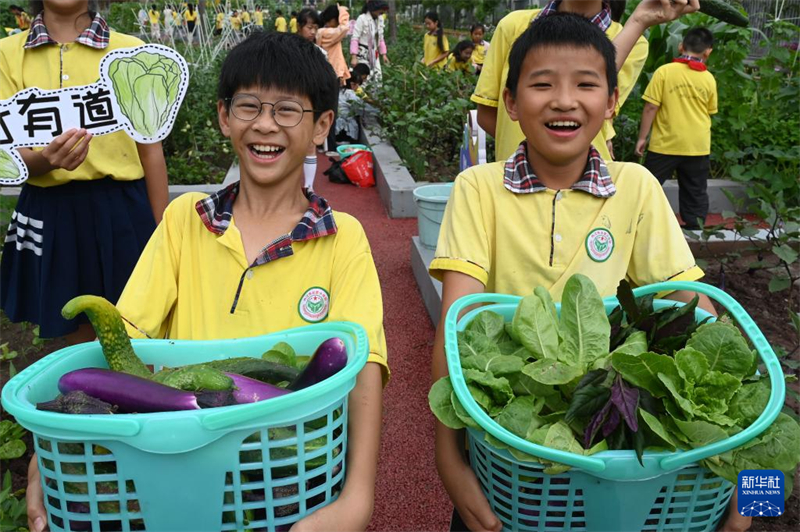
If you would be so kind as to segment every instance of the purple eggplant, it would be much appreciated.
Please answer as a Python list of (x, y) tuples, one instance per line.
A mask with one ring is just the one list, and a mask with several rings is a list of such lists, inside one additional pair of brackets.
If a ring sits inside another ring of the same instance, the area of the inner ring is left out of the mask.
[(90, 396), (83, 392), (78, 390), (62, 395), (51, 401), (37, 403), (36, 407), (39, 410), (71, 414), (112, 414), (116, 412), (116, 407), (106, 402)]
[(290, 393), (290, 391), (261, 381), (240, 375), (226, 372), (225, 374), (233, 380), (234, 386), (233, 395), (237, 403), (241, 404), (257, 402), (281, 396)]
[(332, 376), (342, 370), (347, 365), (347, 351), (344, 342), (339, 338), (335, 337), (322, 342), (306, 366), (292, 383), (287, 387), (291, 390), (297, 391), (318, 383)]
[(100, 368), (84, 368), (66, 373), (59, 379), (58, 388), (64, 394), (74, 391), (81, 391), (92, 397), (117, 406), (120, 413), (135, 413), (192, 410), (200, 408), (194, 393), (183, 391), (137, 376)]

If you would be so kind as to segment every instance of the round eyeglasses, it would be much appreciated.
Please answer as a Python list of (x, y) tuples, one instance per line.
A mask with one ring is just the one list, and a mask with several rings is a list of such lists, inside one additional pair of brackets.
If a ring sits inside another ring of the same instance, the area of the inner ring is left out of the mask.
[(289, 100), (284, 100), (273, 103), (260, 101), (256, 96), (247, 94), (238, 94), (233, 97), (225, 100), (230, 102), (230, 110), (233, 115), (240, 120), (245, 121), (252, 121), (258, 118), (261, 114), (263, 110), (263, 105), (269, 105), (272, 107), (271, 112), (272, 117), (278, 125), (285, 128), (289, 128), (297, 126), (303, 119), (304, 113), (312, 112), (318, 112), (312, 109), (305, 109), (297, 102)]

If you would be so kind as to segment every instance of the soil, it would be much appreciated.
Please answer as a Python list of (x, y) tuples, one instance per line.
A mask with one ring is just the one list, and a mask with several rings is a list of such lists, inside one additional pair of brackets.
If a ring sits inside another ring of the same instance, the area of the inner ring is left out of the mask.
[[(796, 361), (800, 358), (797, 335), (788, 322), (787, 311), (789, 304), (786, 291), (775, 294), (768, 292), (769, 275), (762, 270), (751, 271), (746, 268), (752, 260), (745, 257), (731, 264), (725, 264), (723, 269), (719, 261), (713, 258), (706, 259), (705, 270), (707, 274), (704, 281), (722, 288), (739, 302), (753, 318), (772, 346), (778, 350), (782, 349), (789, 353), (788, 357)], [(31, 324), (11, 324), (4, 315), (0, 315), (0, 333), (3, 343), (8, 343), (8, 350), (15, 350), (20, 354), (12, 361), (18, 372), (47, 354), (66, 346), (64, 339), (46, 340), (38, 339)], [(790, 499), (786, 501), (785, 512), (781, 517), (755, 519), (751, 530), (758, 532), (781, 532), (800, 529), (800, 489), (796, 489)], [(29, 451), (24, 457), (8, 462), (8, 467), (12, 474), (14, 489), (25, 487), (27, 466), (32, 450), (32, 443), (28, 435), (25, 440)], [(0, 365), (0, 385), (4, 385), (8, 378), (8, 364), (3, 361)], [(794, 289), (794, 308), (800, 308), (800, 289)], [(796, 409), (798, 404), (790, 400), (786, 402)], [(796, 476), (795, 485), (800, 487), (800, 477)], [(798, 390), (798, 382), (789, 385)]]

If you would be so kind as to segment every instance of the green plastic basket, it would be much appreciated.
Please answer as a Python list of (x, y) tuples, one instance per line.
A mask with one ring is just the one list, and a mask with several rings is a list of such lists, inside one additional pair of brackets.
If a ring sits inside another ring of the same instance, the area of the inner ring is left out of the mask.
[[(714, 530), (735, 488), (732, 484), (697, 465), (699, 461), (740, 446), (755, 438), (769, 426), (779, 414), (785, 399), (785, 386), (779, 361), (760, 330), (739, 303), (722, 291), (707, 284), (691, 282), (665, 282), (634, 289), (635, 296), (671, 291), (684, 290), (705, 294), (724, 306), (739, 324), (755, 347), (768, 372), (772, 387), (768, 406), (755, 422), (743, 431), (724, 440), (688, 451), (668, 452), (644, 452), (642, 467), (633, 451), (604, 451), (591, 456), (583, 456), (538, 445), (520, 438), (493, 421), (474, 400), (466, 385), (460, 363), (457, 336), (481, 311), (494, 311), (511, 321), (521, 297), (496, 294), (475, 294), (458, 299), (448, 311), (445, 324), (445, 344), (449, 374), (458, 400), (482, 430), (468, 429), (471, 465), (492, 508), (507, 530), (548, 532), (567, 530), (582, 531), (675, 530), (708, 531)], [(560, 475), (547, 475), (540, 464), (518, 460), (507, 451), (486, 444), (484, 431), (515, 449), (543, 459), (569, 465), (572, 469)], [(615, 297), (604, 299), (607, 313), (618, 305)], [(673, 301), (655, 300), (658, 306), (680, 304)], [(473, 305), (484, 305), (467, 312), (459, 320), (459, 315)], [(701, 318), (709, 314), (699, 309), (696, 315)]]
[(259, 403), (192, 411), (139, 414), (74, 416), (36, 410), (35, 404), (56, 397), (58, 380), (65, 372), (86, 367), (107, 367), (98, 342), (68, 347), (41, 359), (10, 380), (2, 390), (2, 406), (33, 434), (51, 530), (128, 530), (167, 531), (287, 530), (293, 522), (336, 499), (344, 482), (347, 444), (347, 397), (367, 359), (369, 350), (366, 333), (361, 326), (343, 321), (311, 325), (259, 337), (214, 341), (136, 340), (132, 343), (141, 360), (158, 368), (242, 356), (258, 357), (278, 342), (287, 342), (299, 353), (312, 353), (321, 342), (335, 336), (344, 340), (348, 354), (347, 366), (334, 376), (308, 388)]

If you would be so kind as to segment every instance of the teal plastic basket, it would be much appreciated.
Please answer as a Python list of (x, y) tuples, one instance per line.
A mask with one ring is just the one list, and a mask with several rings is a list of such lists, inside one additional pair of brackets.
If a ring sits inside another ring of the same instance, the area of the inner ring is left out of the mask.
[(20, 424), (33, 433), (51, 531), (116, 530), (178, 531), (287, 530), (295, 521), (335, 500), (344, 482), (347, 445), (347, 397), (367, 359), (369, 350), (366, 333), (361, 326), (344, 321), (311, 325), (258, 337), (216, 341), (135, 340), (132, 345), (141, 359), (157, 369), (238, 356), (258, 357), (278, 342), (288, 342), (298, 353), (311, 354), (321, 342), (335, 336), (344, 340), (348, 354), (347, 366), (334, 376), (308, 388), (259, 403), (191, 411), (138, 414), (75, 416), (35, 410), (35, 404), (56, 397), (58, 380), (65, 372), (86, 367), (107, 367), (98, 342), (68, 347), (41, 359), (10, 380), (2, 390), (2, 405)]
[[(785, 386), (779, 361), (761, 332), (742, 306), (726, 293), (710, 285), (692, 282), (665, 282), (634, 289), (635, 296), (680, 290), (692, 291), (707, 295), (727, 309), (749, 338), (767, 369), (772, 387), (768, 406), (754, 423), (741, 432), (724, 440), (688, 451), (644, 453), (642, 467), (633, 451), (604, 451), (591, 456), (583, 456), (538, 445), (520, 438), (493, 421), (474, 400), (466, 385), (460, 363), (457, 336), (480, 312), (495, 311), (511, 322), (521, 297), (496, 294), (475, 294), (458, 299), (448, 311), (445, 324), (445, 344), (449, 373), (458, 401), (483, 430), (467, 429), (471, 465), (492, 508), (507, 530), (547, 532), (554, 531), (639, 531), (713, 531), (724, 513), (734, 488), (731, 483), (697, 465), (699, 461), (743, 445), (765, 431), (779, 414), (785, 399)], [(485, 432), (516, 449), (539, 458), (568, 465), (574, 469), (558, 475), (544, 474), (541, 464), (517, 460), (508, 450), (495, 448), (485, 441)], [(618, 305), (615, 297), (604, 299), (607, 313)], [(657, 300), (653, 303), (659, 307), (681, 304), (674, 301)], [(701, 319), (709, 314), (699, 309), (696, 316)], [(467, 312), (459, 319), (460, 315), (474, 305), (484, 305)]]
[(366, 145), (362, 144), (345, 144), (337, 147), (336, 150), (342, 159), (345, 159), (353, 155), (359, 151), (372, 151), (370, 147)]

